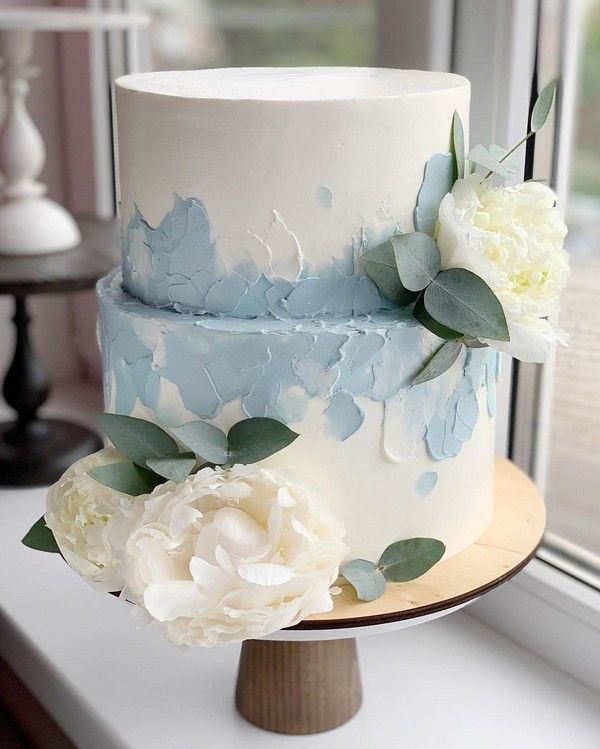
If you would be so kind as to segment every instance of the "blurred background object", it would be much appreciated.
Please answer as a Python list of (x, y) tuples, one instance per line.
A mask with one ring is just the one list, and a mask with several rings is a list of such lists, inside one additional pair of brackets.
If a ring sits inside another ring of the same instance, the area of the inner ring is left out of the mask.
[(46, 187), (36, 179), (43, 167), (45, 159), (45, 149), (43, 141), (27, 110), (28, 79), (36, 76), (38, 71), (29, 65), (34, 43), (34, 31), (28, 24), (35, 19), (28, 14), (0, 9), (0, 57), (4, 60), (1, 72), (5, 101), (5, 117), (0, 130), (0, 170), (4, 176), (0, 201), (0, 253), (9, 255), (34, 254), (70, 249), (80, 241), (80, 235), (74, 219), (63, 207), (45, 196)]
[(140, 6), (150, 13), (153, 20), (149, 37), (154, 69), (171, 69), (236, 66), (344, 65), (375, 65), (375, 36), (378, 4), (372, 0), (256, 0), (235, 3), (230, 0), (141, 0)]
[(97, 281), (113, 269), (119, 261), (116, 221), (89, 219), (76, 226), (80, 241), (76, 247), (66, 252), (0, 258), (0, 294), (13, 296), (15, 305), (13, 318), (15, 337), (14, 356), (4, 378), (2, 390), (5, 401), (15, 412), (9, 420), (0, 423), (0, 486), (36, 486), (53, 484), (75, 461), (102, 447), (102, 442), (95, 430), (61, 418), (40, 418), (38, 414), (52, 390), (52, 384), (43, 363), (37, 356), (29, 335), (28, 299), (30, 295), (74, 292), (94, 287)]
[(71, 249), (79, 244), (81, 235), (74, 219), (64, 207), (46, 196), (46, 186), (37, 179), (44, 166), (45, 156), (44, 142), (27, 109), (27, 97), (30, 88), (28, 80), (38, 75), (39, 71), (30, 65), (34, 44), (34, 34), (42, 32), (75, 32), (101, 30), (131, 29), (146, 25), (148, 18), (143, 14), (95, 11), (75, 8), (10, 8), (0, 8), (0, 57), (4, 63), (0, 71), (5, 101), (5, 115), (0, 131), (0, 170), (4, 177), (0, 197), (0, 255), (36, 255)]
[(46, 186), (37, 179), (44, 166), (45, 148), (43, 139), (27, 110), (28, 80), (37, 76), (40, 71), (30, 65), (36, 35), (43, 32), (78, 33), (115, 31), (130, 32), (147, 26), (148, 17), (140, 13), (95, 10), (84, 8), (0, 7), (0, 78), (3, 84), (5, 114), (0, 133), (0, 167), (3, 177), (0, 193), (0, 293), (14, 297), (14, 355), (3, 382), (3, 393), (6, 404), (15, 411), (8, 420), (0, 422), (0, 484), (8, 486), (46, 485), (57, 480), (72, 462), (102, 446), (98, 436), (83, 425), (63, 419), (39, 418), (38, 413), (51, 391), (51, 381), (30, 340), (28, 300), (30, 295), (61, 293), (93, 288), (97, 280), (118, 263), (116, 232), (112, 221), (102, 221), (101, 234), (89, 220), (84, 238), (72, 215), (59, 203), (46, 196)]

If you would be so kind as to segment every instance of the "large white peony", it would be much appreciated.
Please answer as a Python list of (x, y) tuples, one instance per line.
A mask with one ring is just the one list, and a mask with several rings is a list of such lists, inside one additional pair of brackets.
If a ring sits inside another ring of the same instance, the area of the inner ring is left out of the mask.
[(549, 320), (558, 310), (559, 296), (569, 276), (568, 256), (562, 245), (567, 231), (555, 205), (555, 196), (551, 189), (537, 182), (529, 182), (513, 187), (496, 187), (476, 174), (456, 182), (451, 192), (443, 198), (439, 211), (439, 230), (437, 241), (441, 252), (443, 268), (466, 268), (482, 278), (492, 289), (502, 304), (509, 328), (510, 342), (487, 341), (490, 345), (525, 361), (544, 361), (554, 341), (564, 341), (564, 333), (554, 328)]
[(50, 487), (47, 496), (45, 522), (53, 533), (62, 554), (69, 565), (89, 583), (97, 589), (108, 592), (120, 591), (123, 587), (120, 560), (128, 535), (143, 509), (144, 497), (133, 497), (118, 492), (100, 484), (87, 474), (90, 468), (127, 460), (124, 456), (113, 448), (105, 448), (74, 463), (56, 483)]
[(204, 468), (180, 484), (169, 482), (155, 489), (145, 503), (145, 512), (127, 541), (124, 559), (125, 597), (144, 607), (153, 619), (160, 623), (168, 638), (175, 643), (211, 646), (217, 643), (260, 637), (296, 623), (310, 614), (332, 610), (330, 587), (337, 577), (339, 566), (348, 551), (343, 542), (344, 530), (322, 507), (313, 493), (294, 479), (257, 466), (235, 466), (229, 470)]

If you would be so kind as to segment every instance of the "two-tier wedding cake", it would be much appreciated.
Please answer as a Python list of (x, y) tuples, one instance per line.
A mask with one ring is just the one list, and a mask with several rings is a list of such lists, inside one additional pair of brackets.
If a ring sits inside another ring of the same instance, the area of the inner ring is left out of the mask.
[(110, 445), (74, 464), (48, 492), (46, 513), (23, 539), (28, 546), (58, 553), (90, 584), (138, 606), (174, 643), (206, 645), (261, 637), (333, 608), (340, 585), (351, 585), (358, 599), (370, 602), (386, 594), (388, 584), (404, 584), (475, 542), (492, 518), (494, 414), (500, 350), (527, 361), (542, 361), (562, 333), (552, 324), (568, 271), (563, 225), (551, 190), (541, 183), (503, 184), (520, 168), (513, 154), (545, 122), (555, 97), (555, 83), (545, 86), (532, 109), (530, 132), (510, 150), (496, 145), (466, 147), (470, 83), (453, 74), (361, 68), (264, 68), (150, 73), (127, 76), (116, 81), (116, 133), (123, 264), (98, 284), (100, 344), (103, 356), (106, 412), (98, 417)]
[(317, 482), (332, 513), (345, 524), (350, 555), (373, 558), (398, 537), (423, 536), (442, 539), (450, 556), (469, 545), (480, 535), (491, 518), (494, 396), (497, 354), (489, 350), (465, 351), (449, 375), (412, 388), (409, 383), (440, 341), (410, 317), (393, 310), (361, 267), (361, 254), (398, 231), (410, 231), (427, 159), (448, 149), (454, 111), (468, 120), (469, 83), (458, 75), (395, 69), (234, 69), (140, 74), (119, 79), (116, 85), (118, 163), (124, 268), (100, 284), (100, 334), (105, 366), (107, 409), (152, 419), (167, 428), (198, 417), (226, 429), (244, 416), (269, 416), (284, 422), (301, 435), (292, 445), (265, 461), (271, 467), (290, 469)]

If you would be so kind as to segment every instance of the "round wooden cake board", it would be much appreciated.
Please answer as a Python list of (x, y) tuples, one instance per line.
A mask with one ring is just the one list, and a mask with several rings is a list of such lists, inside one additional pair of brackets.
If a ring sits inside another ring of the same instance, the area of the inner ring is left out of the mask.
[(417, 580), (406, 583), (388, 584), (384, 596), (372, 602), (360, 602), (349, 585), (342, 586), (342, 593), (334, 597), (334, 609), (330, 612), (310, 617), (294, 627), (276, 633), (264, 639), (245, 641), (242, 646), (236, 692), (236, 704), (239, 711), (248, 721), (266, 730), (288, 734), (310, 734), (332, 729), (348, 721), (359, 709), (362, 697), (355, 638), (423, 623), (458, 610), (516, 575), (532, 558), (541, 540), (545, 524), (545, 510), (542, 496), (529, 478), (507, 459), (497, 458), (495, 470), (494, 514), (490, 525), (478, 540), (462, 552), (438, 564)]

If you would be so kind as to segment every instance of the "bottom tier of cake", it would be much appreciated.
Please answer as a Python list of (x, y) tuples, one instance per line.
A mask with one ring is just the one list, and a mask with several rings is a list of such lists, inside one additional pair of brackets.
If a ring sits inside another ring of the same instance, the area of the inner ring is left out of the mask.
[(103, 356), (106, 409), (154, 420), (166, 429), (200, 417), (225, 429), (246, 416), (269, 416), (289, 424), (300, 436), (290, 446), (265, 461), (266, 466), (288, 470), (315, 484), (333, 514), (345, 525), (350, 556), (375, 560), (388, 544), (398, 539), (420, 536), (438, 538), (446, 544), (448, 557), (469, 546), (484, 530), (492, 516), (495, 386), (498, 373), (498, 355), (488, 348), (465, 351), (451, 369), (434, 381), (410, 387), (410, 381), (440, 344), (440, 340), (396, 310), (362, 318), (246, 319), (191, 316), (145, 306), (122, 290), (120, 273), (115, 272), (99, 283), (99, 337)]

